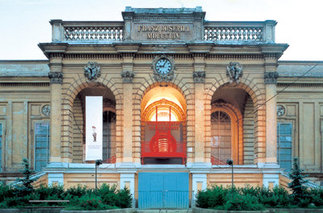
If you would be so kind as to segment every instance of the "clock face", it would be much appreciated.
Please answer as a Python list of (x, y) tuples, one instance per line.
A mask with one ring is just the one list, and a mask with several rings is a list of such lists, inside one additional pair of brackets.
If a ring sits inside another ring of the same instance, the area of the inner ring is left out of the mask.
[(158, 73), (163, 74), (168, 74), (172, 69), (172, 63), (166, 58), (162, 58), (158, 60), (155, 65), (155, 69)]

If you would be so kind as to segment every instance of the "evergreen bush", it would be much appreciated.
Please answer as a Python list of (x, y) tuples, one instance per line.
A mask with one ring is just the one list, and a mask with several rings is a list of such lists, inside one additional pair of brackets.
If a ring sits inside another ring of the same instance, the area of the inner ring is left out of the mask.
[(305, 205), (310, 203), (310, 199), (308, 195), (307, 188), (304, 184), (308, 182), (309, 181), (304, 178), (308, 176), (306, 176), (302, 174), (303, 170), (300, 169), (298, 159), (296, 158), (294, 158), (293, 167), (291, 170), (291, 172), (289, 174), (290, 179), (292, 180), (288, 185), (288, 186), (292, 191), (292, 195), (296, 204), (303, 206), (301, 207), (306, 207)]

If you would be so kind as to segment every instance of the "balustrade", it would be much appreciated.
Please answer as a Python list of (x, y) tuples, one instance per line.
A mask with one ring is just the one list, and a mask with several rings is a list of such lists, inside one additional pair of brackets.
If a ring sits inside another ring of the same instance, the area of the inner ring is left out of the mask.
[[(256, 42), (260, 43), (275, 42), (275, 29), (276, 21), (268, 20), (263, 22), (234, 22), (212, 21), (205, 21), (203, 27), (203, 40), (208, 41), (229, 43), (246, 42)], [(125, 23), (122, 21), (114, 22), (104, 21), (100, 22), (94, 21), (89, 22), (73, 21), (51, 20), (52, 28), (53, 26), (52, 40), (62, 42), (78, 42), (121, 41), (125, 40), (124, 34), (129, 34), (129, 32), (125, 32)], [(130, 36), (128, 39), (132, 40)]]

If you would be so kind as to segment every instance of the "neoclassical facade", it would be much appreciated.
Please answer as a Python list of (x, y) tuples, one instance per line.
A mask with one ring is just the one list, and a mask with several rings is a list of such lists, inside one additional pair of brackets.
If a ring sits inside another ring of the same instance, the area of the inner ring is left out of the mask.
[[(63, 184), (67, 187), (83, 184), (94, 187), (95, 156), (104, 163), (98, 167), (98, 183), (116, 184), (130, 189), (140, 208), (175, 207), (185, 207), (194, 203), (194, 194), (212, 184), (231, 185), (231, 166), (227, 165), (227, 160), (232, 158), (234, 165), (234, 182), (236, 186), (253, 185), (272, 187), (276, 185), (286, 186), (288, 180), (286, 175), (292, 164), (292, 157), (298, 157), (302, 167), (315, 183), (319, 185), (322, 177), (323, 127), (323, 62), (297, 61), (278, 61), (289, 45), (275, 42), (275, 21), (269, 20), (261, 22), (239, 22), (205, 21), (205, 14), (200, 7), (172, 9), (167, 8), (147, 9), (127, 7), (123, 13), (123, 21), (89, 21), (85, 22), (52, 20), (52, 42), (38, 44), (49, 60), (37, 61), (0, 61), (0, 128), (1, 180), (11, 182), (19, 174), (22, 158), (28, 158), (38, 178), (37, 184)], [(146, 202), (153, 191), (160, 191), (166, 200), (161, 204)], [(184, 202), (174, 204), (166, 198), (171, 191), (180, 192)], [(100, 123), (100, 128), (90, 124), (91, 113), (98, 111), (100, 115), (93, 120)], [(100, 104), (89, 106), (88, 97), (100, 97)], [(88, 151), (94, 147), (97, 151), (92, 159), (88, 157)], [(100, 145), (90, 143), (100, 140)], [(94, 141), (88, 142), (93, 135)]]

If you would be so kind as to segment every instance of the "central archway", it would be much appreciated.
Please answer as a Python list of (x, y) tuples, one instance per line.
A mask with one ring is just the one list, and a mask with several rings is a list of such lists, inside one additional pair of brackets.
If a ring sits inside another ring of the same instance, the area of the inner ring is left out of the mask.
[(142, 164), (185, 164), (186, 160), (186, 105), (185, 98), (179, 90), (171, 86), (156, 86), (146, 92), (141, 103), (141, 158)]

